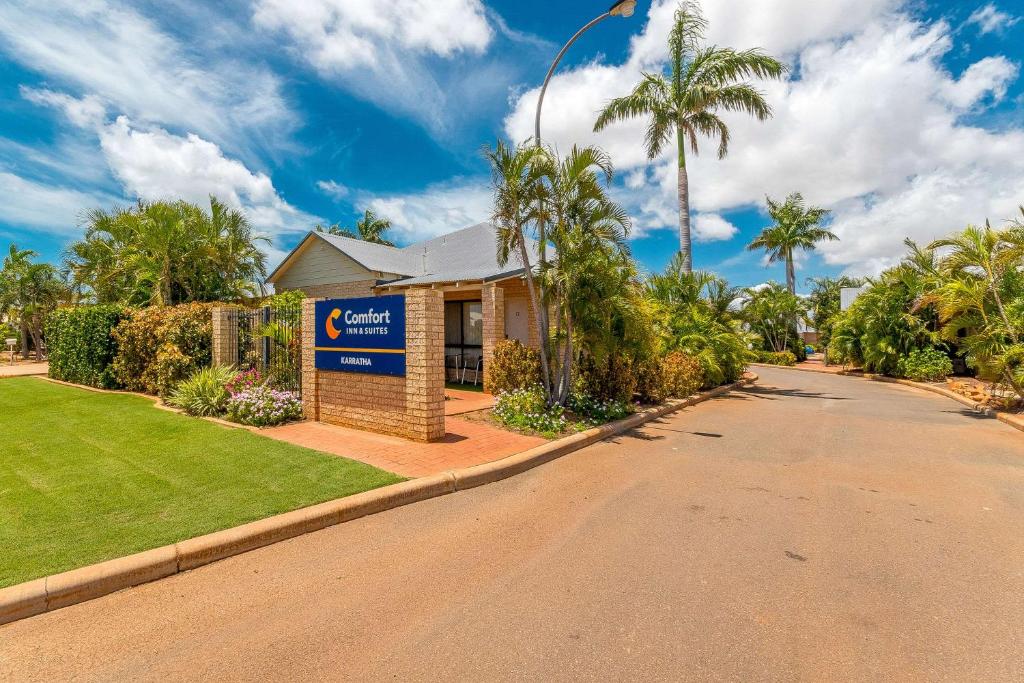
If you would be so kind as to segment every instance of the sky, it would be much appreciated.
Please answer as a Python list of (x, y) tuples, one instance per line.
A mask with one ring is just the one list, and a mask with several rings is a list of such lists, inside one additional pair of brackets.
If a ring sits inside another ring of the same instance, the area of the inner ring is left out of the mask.
[[(531, 136), (538, 88), (559, 46), (610, 2), (582, 0), (229, 0), (224, 2), (79, 0), (6, 1), (0, 5), (0, 249), (12, 242), (56, 263), (68, 244), (82, 235), (84, 211), (170, 197), (202, 202), (211, 194), (245, 211), (254, 227), (272, 240), (267, 248), (271, 268), (316, 223), (351, 225), (367, 207), (393, 221), (393, 239), (402, 245), (489, 219), (491, 180), (480, 149), (499, 140), (522, 142)], [(768, 123), (730, 114), (731, 152), (721, 161), (711, 140), (688, 162), (695, 233), (694, 267), (714, 270), (739, 286), (784, 279), (783, 269), (745, 247), (769, 221), (764, 197), (780, 199), (797, 190), (811, 203), (831, 209), (830, 228), (842, 239), (798, 260), (798, 277), (874, 274), (898, 261), (905, 236), (923, 243), (974, 222), (1009, 220), (1024, 202), (1024, 0), (704, 0), (710, 43), (742, 49), (758, 46), (789, 65), (785, 80), (758, 83), (775, 112)], [(568, 51), (545, 97), (541, 137), (564, 153), (575, 144), (597, 144), (610, 154), (617, 172), (610, 192), (632, 215), (631, 249), (645, 271), (659, 271), (678, 249), (675, 146), (653, 161), (643, 154), (643, 119), (592, 132), (595, 115), (609, 99), (628, 93), (643, 73), (661, 69), (676, 0), (640, 0), (633, 18), (606, 18)]]

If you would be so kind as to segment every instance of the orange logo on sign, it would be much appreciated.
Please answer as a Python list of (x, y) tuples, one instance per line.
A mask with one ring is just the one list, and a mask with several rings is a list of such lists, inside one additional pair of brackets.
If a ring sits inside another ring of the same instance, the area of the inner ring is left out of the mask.
[(325, 328), (328, 335), (332, 340), (336, 339), (340, 336), (341, 331), (334, 327), (333, 321), (339, 318), (341, 314), (340, 308), (334, 308), (325, 321)]

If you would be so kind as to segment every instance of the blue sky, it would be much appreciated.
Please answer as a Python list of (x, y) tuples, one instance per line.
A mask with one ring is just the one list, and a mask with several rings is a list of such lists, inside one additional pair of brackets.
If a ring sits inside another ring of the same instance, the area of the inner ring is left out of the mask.
[[(272, 264), (316, 221), (350, 223), (368, 206), (393, 220), (398, 241), (408, 242), (487, 219), (489, 179), (479, 148), (498, 139), (522, 140), (531, 134), (536, 90), (556, 49), (580, 25), (605, 9), (605, 2), (353, 0), (244, 0), (216, 4), (189, 2), (15, 2), (0, 6), (0, 248), (11, 240), (56, 261), (65, 245), (79, 235), (82, 210), (145, 198), (217, 196), (246, 210), (255, 226), (272, 237)], [(696, 230), (695, 263), (745, 285), (783, 278), (782, 270), (743, 248), (766, 222), (762, 200), (799, 190), (812, 202), (834, 209), (833, 228), (843, 239), (800, 262), (800, 275), (873, 273), (897, 260), (904, 236), (924, 241), (972, 222), (1010, 218), (1024, 201), (1024, 24), (1020, 2), (923, 2), (919, 0), (718, 0), (707, 5), (711, 41), (740, 48), (761, 46), (791, 65), (786, 82), (761, 84), (777, 113), (766, 125), (732, 116), (732, 149), (722, 162), (710, 150), (690, 162)], [(607, 19), (573, 46), (549, 90), (543, 123), (544, 136), (563, 150), (575, 143), (598, 144), (610, 152), (618, 170), (613, 192), (634, 217), (633, 251), (646, 269), (660, 269), (676, 249), (673, 155), (650, 161), (642, 157), (642, 121), (592, 134), (594, 111), (661, 63), (675, 0), (641, 0), (632, 19)]]

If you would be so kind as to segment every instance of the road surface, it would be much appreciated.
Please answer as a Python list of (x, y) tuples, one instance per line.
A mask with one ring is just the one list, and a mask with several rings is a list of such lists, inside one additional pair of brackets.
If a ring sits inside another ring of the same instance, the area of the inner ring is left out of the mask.
[(506, 481), (406, 507), (308, 535), (104, 598), (0, 628), (0, 679), (6, 680), (487, 680), (1021, 680), (1024, 676), (1024, 435), (992, 419), (979, 419), (947, 399), (897, 385), (786, 370), (760, 369), (760, 385), (686, 410), (629, 435), (583, 450)]

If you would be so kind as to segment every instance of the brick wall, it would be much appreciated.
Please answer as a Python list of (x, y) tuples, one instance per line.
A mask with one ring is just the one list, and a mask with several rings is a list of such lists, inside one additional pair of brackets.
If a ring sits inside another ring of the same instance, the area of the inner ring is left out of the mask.
[(493, 283), (483, 284), (481, 294), (483, 321), (483, 332), (482, 351), (484, 359), (484, 370), (483, 385), (485, 391), (490, 391), (489, 380), (489, 370), (495, 347), (498, 342), (505, 339), (504, 290)]
[(212, 360), (214, 365), (228, 366), (237, 364), (238, 354), (238, 335), (237, 308), (233, 306), (217, 306), (212, 309)]
[(444, 437), (444, 297), (441, 291), (421, 289), (406, 291), (406, 376), (402, 377), (316, 370), (313, 349), (315, 334), (315, 298), (303, 301), (303, 404), (305, 416), (309, 419), (409, 438), (420, 441), (432, 441)]

